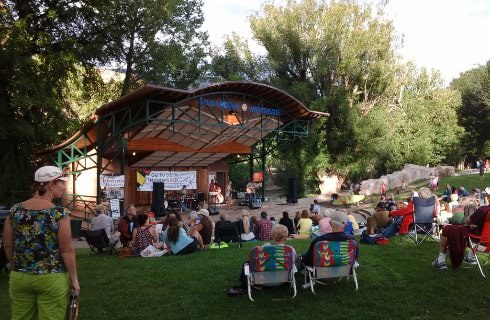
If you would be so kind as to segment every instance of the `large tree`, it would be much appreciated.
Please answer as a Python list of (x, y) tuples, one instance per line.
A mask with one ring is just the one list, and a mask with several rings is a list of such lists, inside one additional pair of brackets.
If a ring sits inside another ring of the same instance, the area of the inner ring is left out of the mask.
[[(330, 1), (312, 0), (295, 1), (289, 0), (282, 7), (269, 2), (264, 5), (263, 11), (251, 16), (251, 25), (254, 36), (265, 48), (273, 72), (272, 83), (286, 90), (314, 109), (329, 112), (331, 116), (315, 125), (309, 139), (298, 146), (295, 141), (291, 146), (282, 146), (285, 152), (276, 157), (282, 159), (283, 165), (298, 171), (299, 176), (307, 176), (306, 180), (314, 180), (324, 174), (334, 173), (356, 179), (397, 169), (406, 162), (438, 164), (445, 160), (453, 145), (449, 139), (455, 140), (460, 130), (457, 125), (454, 109), (458, 102), (458, 94), (445, 90), (439, 76), (400, 62), (396, 52), (401, 43), (392, 23), (383, 12), (384, 4), (365, 5), (353, 0)], [(299, 148), (294, 159), (290, 157), (289, 148)], [(407, 146), (408, 141), (414, 145)]]
[(460, 124), (464, 127), (466, 132), (461, 147), (469, 158), (467, 159), (470, 163), (475, 161), (481, 157), (490, 157), (490, 146), (488, 142), (490, 139), (490, 133), (488, 129), (490, 125), (490, 59), (486, 64), (472, 69), (465, 72), (452, 82), (452, 87), (460, 91), (462, 98), (462, 103), (458, 111), (458, 117)]
[(136, 86), (139, 81), (153, 82), (177, 87), (185, 88), (194, 82), (200, 75), (200, 67), (205, 61), (207, 42), (207, 34), (200, 29), (204, 20), (202, 9), (202, 0), (144, 0), (120, 1), (102, 1), (104, 19), (108, 26), (106, 37), (106, 49), (112, 62), (121, 66), (125, 71), (125, 78), (122, 90), (123, 95)]

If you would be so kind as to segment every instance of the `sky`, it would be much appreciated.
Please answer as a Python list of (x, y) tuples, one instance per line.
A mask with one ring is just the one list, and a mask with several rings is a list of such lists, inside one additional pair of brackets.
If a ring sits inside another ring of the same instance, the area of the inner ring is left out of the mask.
[[(392, 18), (397, 32), (403, 36), (403, 46), (399, 52), (405, 60), (413, 60), (420, 67), (439, 70), (447, 84), (454, 78), (458, 77), (460, 73), (485, 63), (490, 59), (490, 0), (390, 0), (386, 10), (387, 15)], [(251, 40), (251, 49), (258, 53), (265, 53), (264, 49), (252, 39), (252, 35), (247, 17), (256, 12), (260, 12), (263, 0), (204, 0), (204, 9), (205, 20), (203, 28), (208, 31), (210, 43), (218, 46), (223, 42), (224, 36), (235, 32)], [(281, 0), (275, 2), (281, 4)]]

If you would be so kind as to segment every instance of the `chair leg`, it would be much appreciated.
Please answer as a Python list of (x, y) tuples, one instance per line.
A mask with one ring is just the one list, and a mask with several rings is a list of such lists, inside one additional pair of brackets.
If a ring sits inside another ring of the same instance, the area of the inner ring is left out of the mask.
[(249, 299), (253, 302), (255, 301), (252, 297), (251, 289), (252, 291), (251, 284), (251, 277), (249, 274), (247, 277), (247, 287), (248, 295)]
[(314, 289), (314, 285), (315, 281), (313, 280), (314, 274), (314, 269), (310, 271), (308, 271), (308, 272), (310, 283), (310, 288), (312, 292), (312, 293), (316, 295), (316, 293)]
[(475, 245), (471, 239), (472, 238), (468, 238), (470, 243), (470, 246), (474, 256), (475, 256), (479, 270), (481, 274), (485, 279), (486, 277), (486, 276), (483, 271), (481, 264), (478, 257), (478, 253), (476, 248), (477, 244)]
[(296, 280), (295, 282), (294, 272), (292, 275), (292, 282), (293, 292), (293, 296), (292, 298), (294, 299), (296, 297), (297, 293)]
[(355, 267), (352, 268), (353, 278), (355, 283), (356, 291), (358, 290), (358, 284), (357, 277), (355, 269)]

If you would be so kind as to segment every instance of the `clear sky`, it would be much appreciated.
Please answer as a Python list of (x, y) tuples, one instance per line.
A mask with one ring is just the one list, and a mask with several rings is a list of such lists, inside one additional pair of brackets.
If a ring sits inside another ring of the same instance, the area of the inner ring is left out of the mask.
[[(400, 52), (404, 58), (414, 60), (418, 66), (424, 66), (430, 69), (436, 69), (440, 71), (447, 83), (464, 71), (490, 60), (490, 0), (391, 0), (386, 9), (388, 16), (393, 19), (397, 32), (404, 35), (403, 47)], [(248, 38), (252, 37), (247, 17), (255, 11), (260, 11), (263, 0), (204, 0), (204, 10), (205, 18), (204, 29), (208, 31), (211, 43), (217, 45), (221, 44), (225, 35), (235, 32)], [(252, 43), (252, 49), (263, 54), (264, 50), (258, 45)], [(275, 2), (281, 4), (281, 0)]]

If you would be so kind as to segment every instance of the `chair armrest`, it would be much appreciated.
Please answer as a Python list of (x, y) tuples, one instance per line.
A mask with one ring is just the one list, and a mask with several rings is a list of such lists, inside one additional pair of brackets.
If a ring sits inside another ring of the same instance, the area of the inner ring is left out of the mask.
[(481, 237), (481, 236), (469, 233), (471, 234), (467, 235), (471, 238), (479, 239), (480, 241)]

